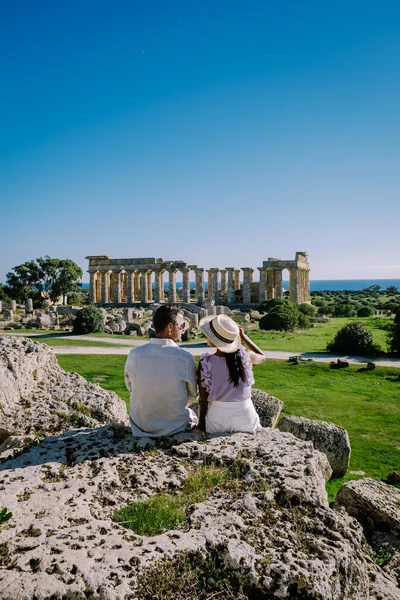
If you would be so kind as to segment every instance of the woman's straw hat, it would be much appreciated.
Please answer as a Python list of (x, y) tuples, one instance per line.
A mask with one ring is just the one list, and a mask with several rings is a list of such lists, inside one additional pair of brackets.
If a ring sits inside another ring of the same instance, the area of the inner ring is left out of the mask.
[(240, 331), (238, 325), (229, 317), (225, 315), (219, 315), (215, 316), (209, 316), (202, 319), (199, 324), (199, 328), (203, 333), (221, 352), (228, 353), (236, 352), (241, 347)]

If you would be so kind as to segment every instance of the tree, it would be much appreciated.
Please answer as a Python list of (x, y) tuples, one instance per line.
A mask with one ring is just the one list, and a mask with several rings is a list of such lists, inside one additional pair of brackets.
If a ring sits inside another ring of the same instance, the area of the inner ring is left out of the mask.
[(398, 288), (395, 285), (391, 285), (386, 288), (385, 293), (388, 295), (397, 295), (399, 292)]
[(363, 306), (357, 310), (357, 317), (367, 317), (371, 316), (375, 314), (375, 309), (372, 307), (368, 305), (369, 306)]
[(47, 255), (24, 263), (13, 268), (11, 272), (7, 273), (5, 291), (10, 297), (22, 303), (29, 298), (35, 299), (33, 300), (39, 303), (43, 294), (47, 294), (54, 302), (60, 295), (64, 296), (69, 292), (80, 289), (80, 280), (82, 276), (82, 270), (73, 260), (52, 258)]

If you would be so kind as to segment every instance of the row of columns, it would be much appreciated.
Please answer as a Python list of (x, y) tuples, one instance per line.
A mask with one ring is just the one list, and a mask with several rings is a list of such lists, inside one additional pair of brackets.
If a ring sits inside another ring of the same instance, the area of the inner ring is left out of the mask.
[[(204, 268), (192, 268), (179, 269), (141, 270), (113, 270), (90, 272), (90, 302), (95, 303), (115, 303), (128, 302), (157, 303), (165, 301), (164, 286), (164, 274), (168, 270), (168, 301), (175, 304), (177, 300), (176, 281), (176, 274), (179, 270), (182, 274), (182, 302), (190, 303), (190, 270), (195, 272), (195, 294), (198, 304), (202, 305), (205, 299), (204, 282)], [(225, 303), (234, 304), (236, 300), (236, 291), (242, 290), (242, 303), (247, 304), (252, 304), (252, 289), (254, 269), (249, 267), (238, 269), (229, 266), (225, 269), (214, 268), (207, 270), (208, 278), (208, 290), (207, 297), (214, 300), (216, 304)], [(261, 303), (267, 299), (283, 297), (282, 276), (282, 269), (276, 269), (259, 267), (259, 292), (257, 301)], [(290, 299), (298, 304), (310, 301), (309, 286), (309, 270), (298, 268), (289, 269), (290, 279)], [(240, 270), (243, 274), (243, 284), (241, 289), (240, 278)], [(152, 275), (154, 271), (155, 277), (153, 290), (152, 283)]]
[[(149, 270), (113, 270), (90, 272), (90, 303), (120, 303), (124, 301), (128, 303), (137, 302), (148, 303), (165, 301), (164, 286), (164, 274), (168, 270), (168, 282), (169, 302), (173, 303), (177, 302), (176, 279), (176, 274), (179, 270), (182, 274), (182, 301), (186, 303), (190, 302), (190, 268), (185, 269)], [(195, 269), (197, 291), (198, 289), (198, 302), (203, 303), (204, 299), (204, 269)], [(155, 277), (153, 290), (152, 281), (152, 275), (154, 271)]]

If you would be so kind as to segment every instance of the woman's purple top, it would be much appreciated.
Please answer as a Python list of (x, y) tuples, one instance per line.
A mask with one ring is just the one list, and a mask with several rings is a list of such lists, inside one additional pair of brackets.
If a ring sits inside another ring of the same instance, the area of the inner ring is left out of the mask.
[(201, 368), (201, 382), (204, 389), (209, 394), (208, 399), (209, 402), (217, 401), (230, 402), (237, 402), (246, 400), (251, 398), (251, 387), (254, 382), (251, 360), (248, 354), (243, 347), (240, 350), (240, 355), (243, 363), (246, 381), (240, 380), (238, 387), (234, 387), (233, 383), (229, 381), (230, 377), (225, 358), (209, 354), (203, 354), (200, 360)]

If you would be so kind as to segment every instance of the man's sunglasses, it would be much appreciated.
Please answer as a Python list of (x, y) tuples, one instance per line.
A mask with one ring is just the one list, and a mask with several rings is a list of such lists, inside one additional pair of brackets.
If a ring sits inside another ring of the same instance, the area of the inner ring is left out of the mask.
[(187, 324), (183, 323), (180, 325), (175, 322), (172, 322), (172, 325), (174, 325), (178, 327), (179, 329), (183, 331), (185, 329), (186, 325)]

